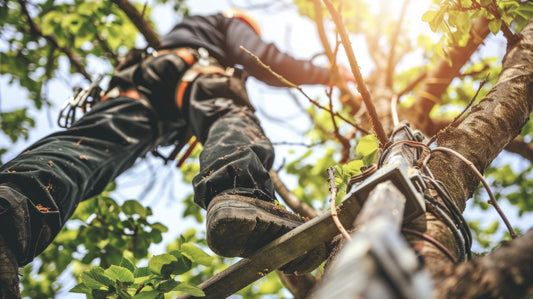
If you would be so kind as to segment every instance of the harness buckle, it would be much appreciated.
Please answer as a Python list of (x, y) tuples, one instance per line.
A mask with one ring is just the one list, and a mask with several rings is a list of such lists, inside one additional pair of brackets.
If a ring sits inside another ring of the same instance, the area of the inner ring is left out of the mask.
[(76, 120), (76, 112), (77, 108), (81, 108), (83, 112), (87, 111), (92, 107), (94, 103), (99, 102), (104, 93), (102, 88), (100, 88), (99, 84), (103, 78), (103, 75), (99, 75), (97, 79), (91, 83), (88, 87), (82, 89), (82, 88), (77, 86), (73, 88), (74, 94), (65, 101), (60, 111), (58, 119), (58, 125), (63, 128), (69, 128)]

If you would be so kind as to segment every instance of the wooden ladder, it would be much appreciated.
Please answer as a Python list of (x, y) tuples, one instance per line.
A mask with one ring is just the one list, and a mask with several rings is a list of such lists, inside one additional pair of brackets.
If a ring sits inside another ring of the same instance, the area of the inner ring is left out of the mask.
[[(275, 270), (303, 255), (316, 247), (333, 239), (339, 232), (331, 216), (329, 211), (301, 225), (276, 239), (259, 250), (251, 256), (243, 259), (206, 281), (197, 286), (205, 292), (206, 297), (197, 297), (186, 294), (179, 297), (177, 299), (194, 298), (225, 298), (235, 293), (274, 270)], [(337, 207), (337, 214), (344, 227), (351, 227), (357, 215), (361, 209), (361, 204), (357, 198), (352, 196), (345, 199), (343, 203)]]

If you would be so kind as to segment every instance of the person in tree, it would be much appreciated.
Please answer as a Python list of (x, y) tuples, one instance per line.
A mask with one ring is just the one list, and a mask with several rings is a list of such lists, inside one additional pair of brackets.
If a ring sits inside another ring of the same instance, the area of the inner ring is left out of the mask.
[[(259, 26), (245, 11), (232, 9), (217, 15), (186, 17), (162, 39), (162, 47), (149, 57), (121, 65), (111, 80), (106, 95), (68, 129), (50, 135), (38, 141), (12, 160), (0, 167), (0, 298), (19, 298), (18, 267), (30, 262), (50, 244), (81, 201), (101, 193), (108, 184), (133, 164), (136, 159), (158, 146), (186, 143), (192, 133), (205, 147), (200, 156), (200, 172), (194, 179), (194, 201), (207, 211), (207, 240), (210, 247), (217, 254), (229, 257), (245, 257), (274, 239), (299, 225), (304, 221), (301, 217), (276, 207), (274, 187), (268, 173), (274, 159), (273, 146), (264, 134), (245, 90), (245, 78), (250, 75), (273, 86), (286, 86), (257, 63), (254, 58), (240, 49), (241, 45), (248, 49), (279, 74), (296, 84), (330, 84), (330, 69), (316, 66), (308, 61), (298, 60), (279, 51), (276, 46), (261, 40)], [(343, 80), (352, 80), (346, 69), (341, 68)]]

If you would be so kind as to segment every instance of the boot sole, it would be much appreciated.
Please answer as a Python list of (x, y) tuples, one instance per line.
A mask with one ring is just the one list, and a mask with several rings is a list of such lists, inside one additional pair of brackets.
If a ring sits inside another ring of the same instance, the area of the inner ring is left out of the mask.
[(304, 219), (273, 204), (257, 199), (250, 198), (237, 195), (229, 195), (225, 194), (216, 197), (210, 204), (208, 208), (207, 219), (207, 241), (209, 246), (216, 254), (227, 257), (247, 257), (263, 246), (280, 236), (286, 233), (305, 222)]

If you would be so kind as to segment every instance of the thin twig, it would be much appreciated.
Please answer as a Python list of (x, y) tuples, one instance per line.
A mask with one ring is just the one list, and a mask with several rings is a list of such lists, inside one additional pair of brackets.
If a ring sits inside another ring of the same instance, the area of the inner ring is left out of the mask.
[[(437, 147), (433, 149), (432, 148), (431, 153), (438, 151), (449, 153), (453, 154), (465, 163), (476, 175), (480, 179), (488, 193), (490, 199), (488, 203), (494, 206), (494, 207), (504, 222), (510, 234), (512, 239), (516, 238), (517, 236), (509, 221), (503, 212), (500, 208), (494, 196), (490, 187), (486, 181), (483, 176), (474, 165), (472, 162), (467, 159), (462, 155), (456, 151), (448, 148), (442, 147)], [(424, 161), (424, 165), (426, 165), (432, 155), (428, 155)]]
[[(485, 8), (488, 10), (489, 14), (490, 13), (497, 19), (501, 20), (501, 32), (502, 30), (504, 36), (507, 40), (509, 44), (513, 44), (511, 43), (515, 42), (518, 37), (518, 36), (514, 34), (503, 20), (497, 4), (496, 4), (494, 0)], [(477, 0), (473, 2), (477, 4)]]
[(113, 66), (115, 66), (117, 65), (119, 60), (119, 56), (115, 53), (113, 51), (109, 46), (105, 40), (97, 33), (96, 32), (95, 37), (96, 39), (102, 48), (108, 56), (109, 58), (113, 60)]
[[(334, 129), (334, 134), (335, 136), (341, 144), (342, 145), (341, 158), (339, 162), (340, 163), (346, 163), (349, 159), (350, 150), (351, 144), (350, 146), (350, 141), (340, 134), (334, 115), (331, 112), (330, 114)], [(329, 101), (331, 111), (333, 109), (332, 90), (330, 89), (327, 94)]]
[(301, 201), (295, 194), (291, 192), (281, 180), (277, 172), (271, 169), (269, 172), (269, 174), (272, 180), (277, 193), (278, 193), (286, 204), (295, 212), (304, 217), (313, 218), (318, 215), (315, 209), (310, 206), (304, 202)]
[(334, 222), (341, 233), (347, 240), (348, 240), (352, 239), (340, 221), (336, 210), (336, 198), (338, 189), (335, 185), (335, 177), (334, 173), (335, 169), (334, 167), (330, 167), (327, 169), (328, 175), (328, 179), (330, 186), (331, 197), (330, 201), (331, 209), (331, 215)]
[(357, 87), (362, 97), (370, 117), (373, 128), (380, 143), (380, 147), (384, 150), (388, 146), (389, 142), (388, 138), (380, 121), (375, 107), (372, 102), (371, 96), (365, 84), (352, 48), (346, 28), (343, 23), (342, 17), (329, 0), (323, 0), (323, 1), (331, 15), (336, 26), (349, 61), (351, 69), (357, 84)]
[(446, 127), (442, 129), (429, 140), (427, 144), (428, 146), (432, 143), (437, 140), (439, 136), (449, 128), (454, 125), (456, 124), (456, 123), (472, 105), (473, 104), (482, 88), (487, 81), (490, 74), (488, 74), (485, 78), (480, 84), (474, 96), (470, 101), (463, 111), (450, 122)]
[(403, 20), (405, 16), (406, 10), (410, 0), (404, 0), (403, 3), (400, 14), (400, 16), (395, 29), (392, 35), (391, 40), (390, 51), (387, 64), (386, 83), (386, 87), (392, 88), (393, 76), (394, 72), (395, 60), (395, 50), (399, 35), (402, 29)]
[(291, 82), (279, 74), (274, 71), (271, 67), (262, 62), (260, 58), (242, 46), (240, 46), (240, 49), (249, 55), (254, 58), (257, 63), (266, 70), (268, 71), (274, 76), (281, 82), (289, 87), (295, 88), (314, 105), (319, 108), (330, 113), (356, 128), (363, 133), (368, 135), (370, 133), (363, 128), (349, 120), (344, 117), (337, 112), (332, 111), (332, 109), (329, 109), (321, 105), (316, 101), (306, 94), (301, 87)]
[(427, 72), (422, 72), (418, 77), (406, 86), (403, 90), (398, 93), (398, 98), (411, 91), (427, 77)]
[(57, 48), (66, 55), (70, 62), (78, 72), (84, 76), (87, 80), (91, 81), (91, 77), (76, 55), (72, 49), (68, 46), (60, 47), (55, 37), (51, 35), (47, 35), (43, 34), (42, 30), (33, 20), (30, 15), (26, 6), (27, 1), (23, 0), (18, 0), (21, 7), (21, 11), (26, 18), (31, 31), (34, 34), (40, 36), (44, 38), (49, 42), (51, 46)]
[(112, 0), (118, 7), (124, 11), (124, 12), (145, 38), (149, 46), (156, 49), (160, 47), (160, 41), (156, 33), (150, 24), (146, 20), (142, 14), (127, 0)]

